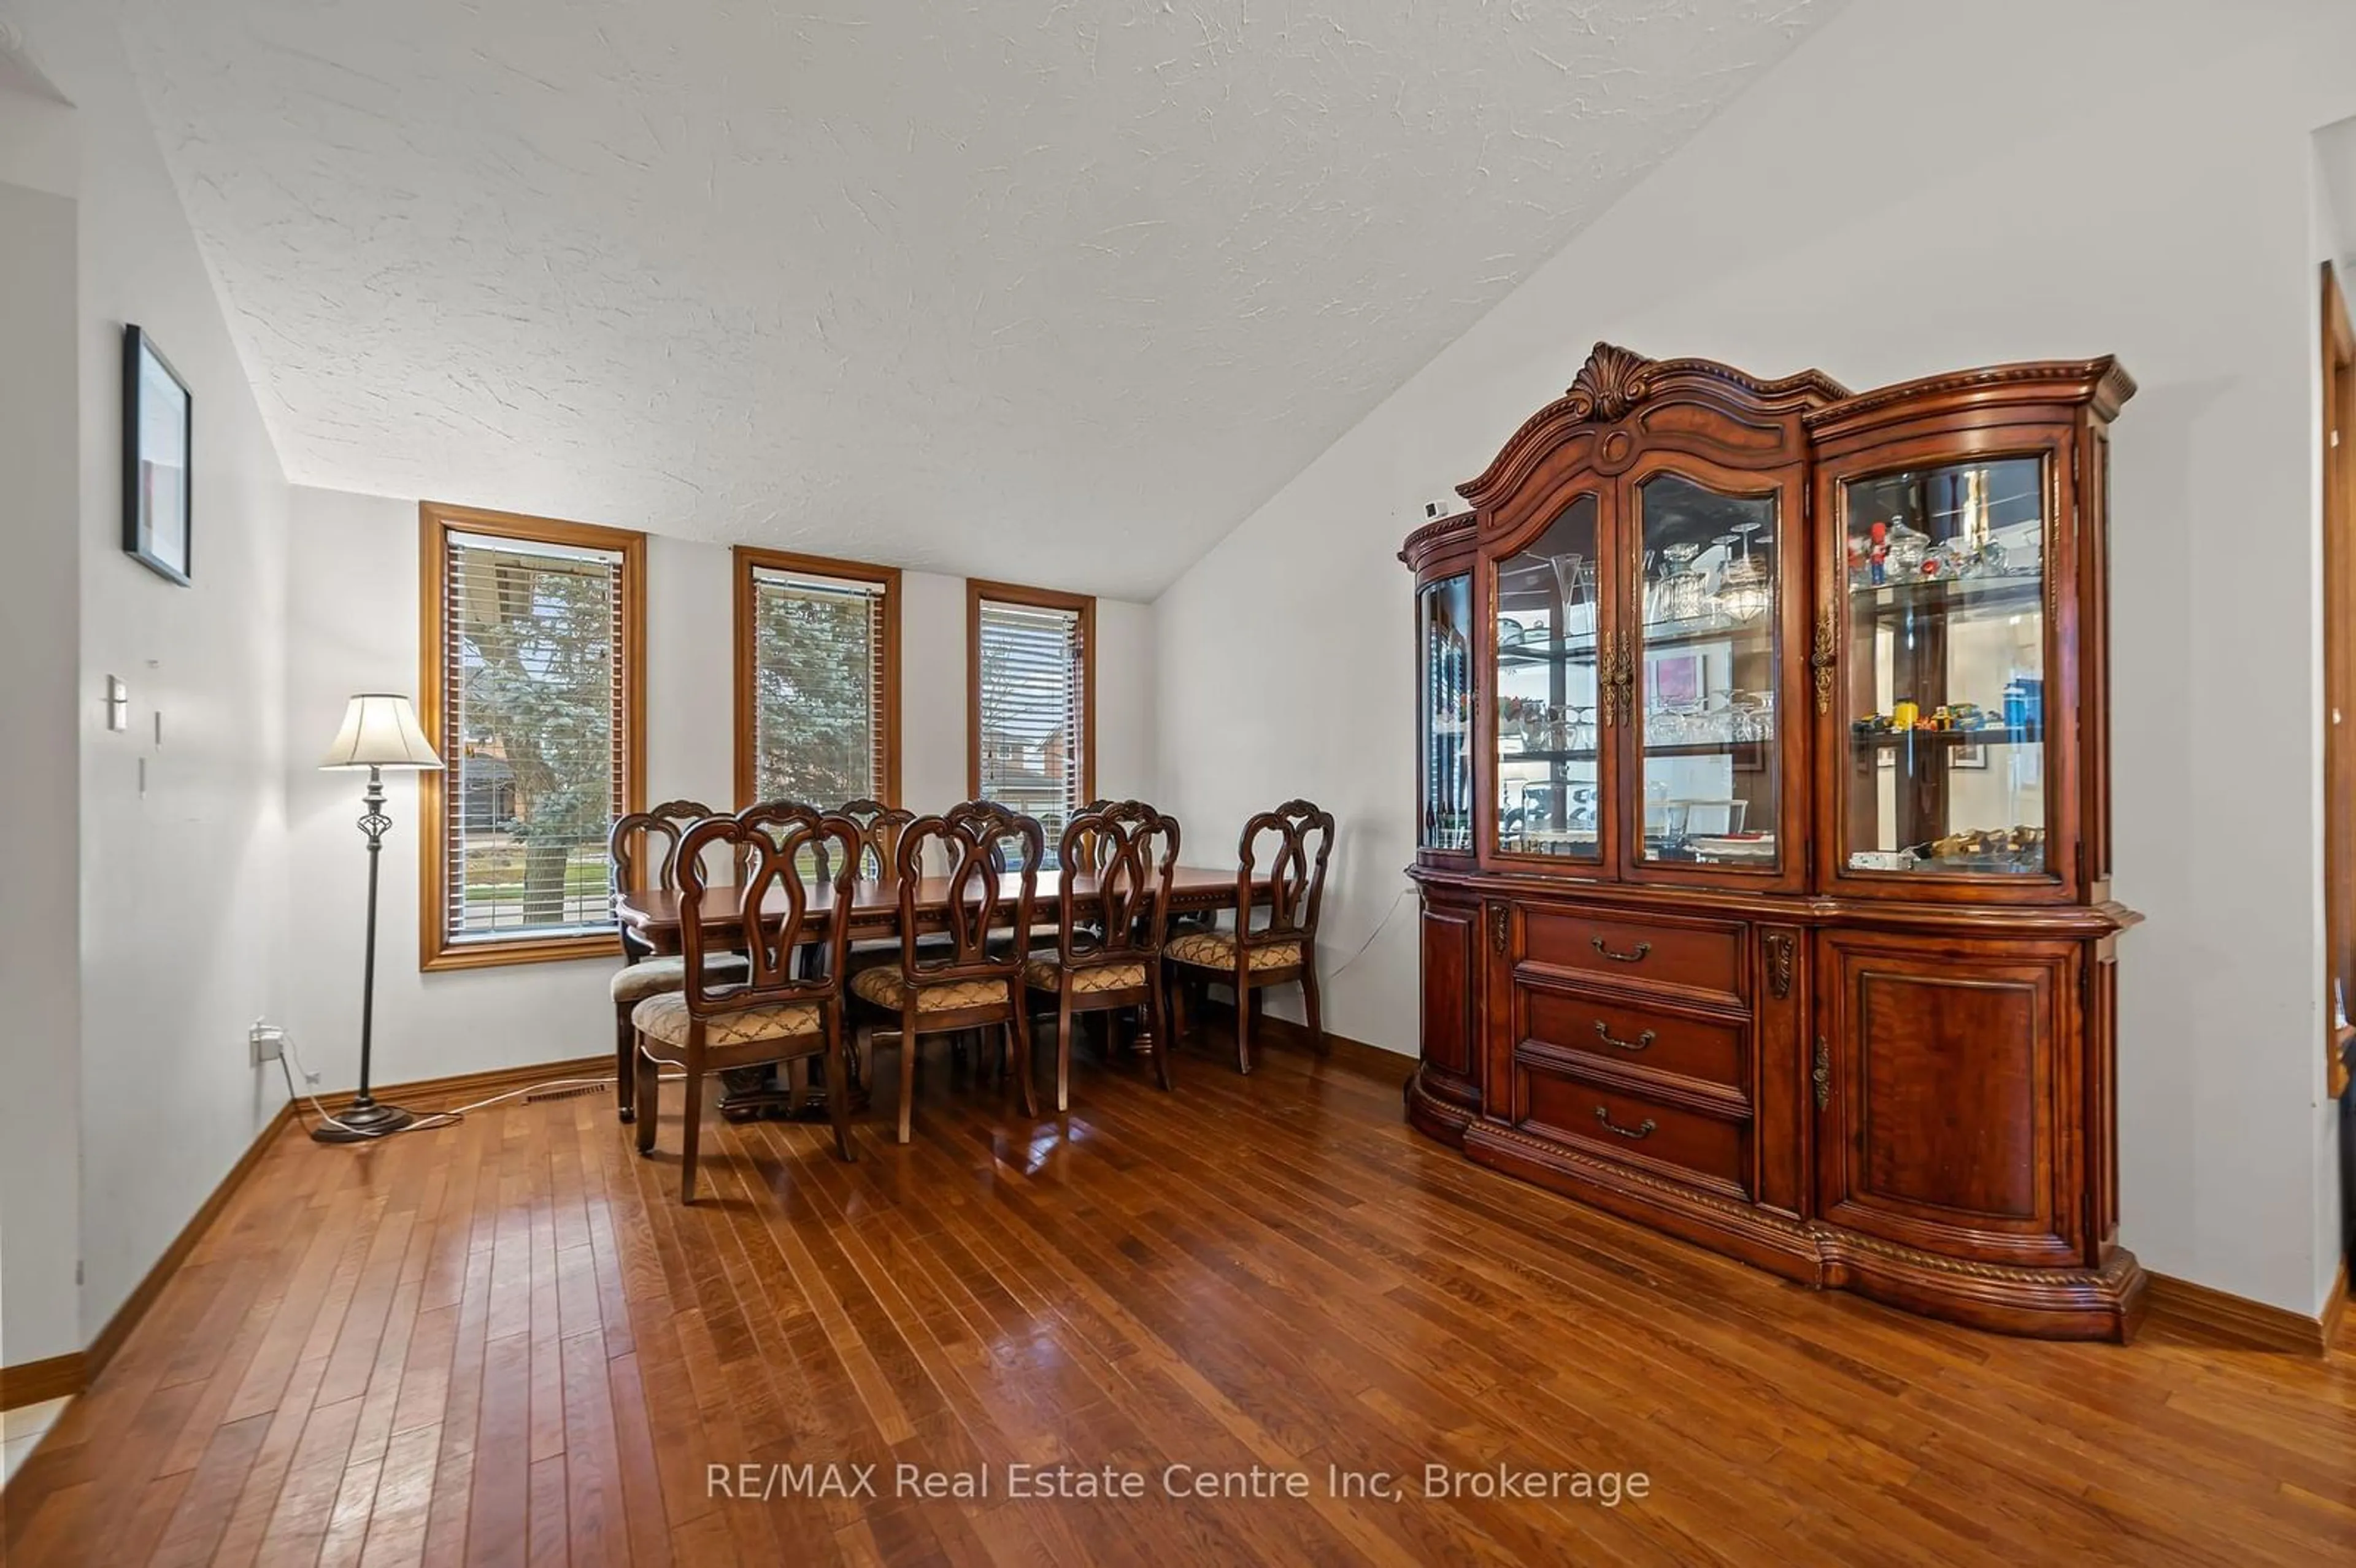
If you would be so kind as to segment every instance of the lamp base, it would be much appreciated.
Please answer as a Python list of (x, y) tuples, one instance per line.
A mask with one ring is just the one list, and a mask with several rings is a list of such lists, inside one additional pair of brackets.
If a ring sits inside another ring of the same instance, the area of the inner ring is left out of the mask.
[(333, 1124), (323, 1122), (309, 1130), (313, 1141), (329, 1144), (347, 1144), (367, 1142), (396, 1133), (412, 1125), (418, 1118), (401, 1107), (372, 1102), (353, 1105), (338, 1115)]

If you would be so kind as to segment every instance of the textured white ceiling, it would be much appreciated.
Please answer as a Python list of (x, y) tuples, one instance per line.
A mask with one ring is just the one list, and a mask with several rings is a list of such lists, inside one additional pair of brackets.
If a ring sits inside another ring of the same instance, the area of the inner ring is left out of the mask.
[(1164, 4), (793, 0), (120, 0), (131, 52), (189, 215), (214, 269), (291, 478), (303, 483), (491, 506), (1139, 597), (1154, 594), (1841, 3), (1833, 0), (1178, 0)]

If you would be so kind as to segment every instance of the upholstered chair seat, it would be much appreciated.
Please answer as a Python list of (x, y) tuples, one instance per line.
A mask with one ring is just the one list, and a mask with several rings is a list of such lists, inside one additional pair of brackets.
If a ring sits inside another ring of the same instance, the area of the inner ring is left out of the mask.
[[(825, 1015), (816, 1002), (755, 1007), (707, 1019), (705, 1040), (712, 1048), (747, 1044), (768, 1040), (789, 1040), (823, 1033)], [(683, 993), (676, 992), (646, 998), (637, 1004), (631, 1014), (634, 1027), (649, 1040), (675, 1047), (684, 1046), (691, 1015)]]
[[(1076, 996), (1130, 990), (1144, 987), (1148, 982), (1147, 965), (1143, 962), (1081, 966), (1071, 971), (1071, 989)], [(1054, 960), (1034, 960), (1025, 966), (1025, 981), (1030, 987), (1053, 993), (1058, 990), (1064, 980), (1063, 971)]]
[(938, 1013), (1005, 1003), (1009, 993), (1004, 982), (994, 980), (956, 980), (912, 987), (899, 969), (878, 967), (857, 971), (851, 976), (851, 987), (854, 995), (881, 1008), (897, 1011), (905, 1009), (913, 990), (916, 1010), (920, 1013)]
[[(1232, 931), (1215, 930), (1183, 933), (1171, 939), (1164, 947), (1165, 955), (1175, 962), (1229, 972), (1236, 967), (1236, 938)], [(1249, 949), (1248, 968), (1254, 972), (1297, 967), (1301, 964), (1301, 944), (1295, 940)]]
[[(684, 957), (676, 955), (645, 959), (622, 968), (612, 976), (609, 988), (612, 1001), (617, 1005), (632, 1005), (662, 994), (683, 989), (686, 973)], [(747, 971), (746, 960), (739, 954), (722, 954), (707, 956), (705, 969), (707, 976), (723, 981), (742, 977)]]

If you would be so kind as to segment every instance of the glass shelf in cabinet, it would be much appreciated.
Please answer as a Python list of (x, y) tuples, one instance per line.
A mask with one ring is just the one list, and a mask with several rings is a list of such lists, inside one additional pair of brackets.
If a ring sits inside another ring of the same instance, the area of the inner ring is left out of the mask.
[(2040, 727), (2019, 728), (1990, 727), (1939, 731), (1852, 731), (1852, 749), (1858, 752), (1895, 750), (1911, 743), (1925, 747), (1958, 748), (1988, 745), (2040, 745), (2046, 739)]
[(1565, 639), (1558, 641), (1500, 642), (1496, 649), (1499, 665), (1595, 664), (1597, 657), (1597, 646), (1592, 637)]
[(1944, 577), (1907, 582), (1852, 583), (1847, 593), (1853, 611), (1869, 611), (1891, 613), (1925, 610), (1971, 613), (2008, 613), (2040, 603), (2043, 592), (2041, 572), (2032, 571), (1990, 576)]

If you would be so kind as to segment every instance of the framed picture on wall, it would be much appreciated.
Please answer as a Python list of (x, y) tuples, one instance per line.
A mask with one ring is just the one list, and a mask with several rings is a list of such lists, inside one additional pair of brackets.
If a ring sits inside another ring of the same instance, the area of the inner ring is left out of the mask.
[(192, 582), (192, 399), (187, 385), (140, 326), (127, 324), (124, 329), (123, 396), (123, 549), (158, 574), (184, 586)]

